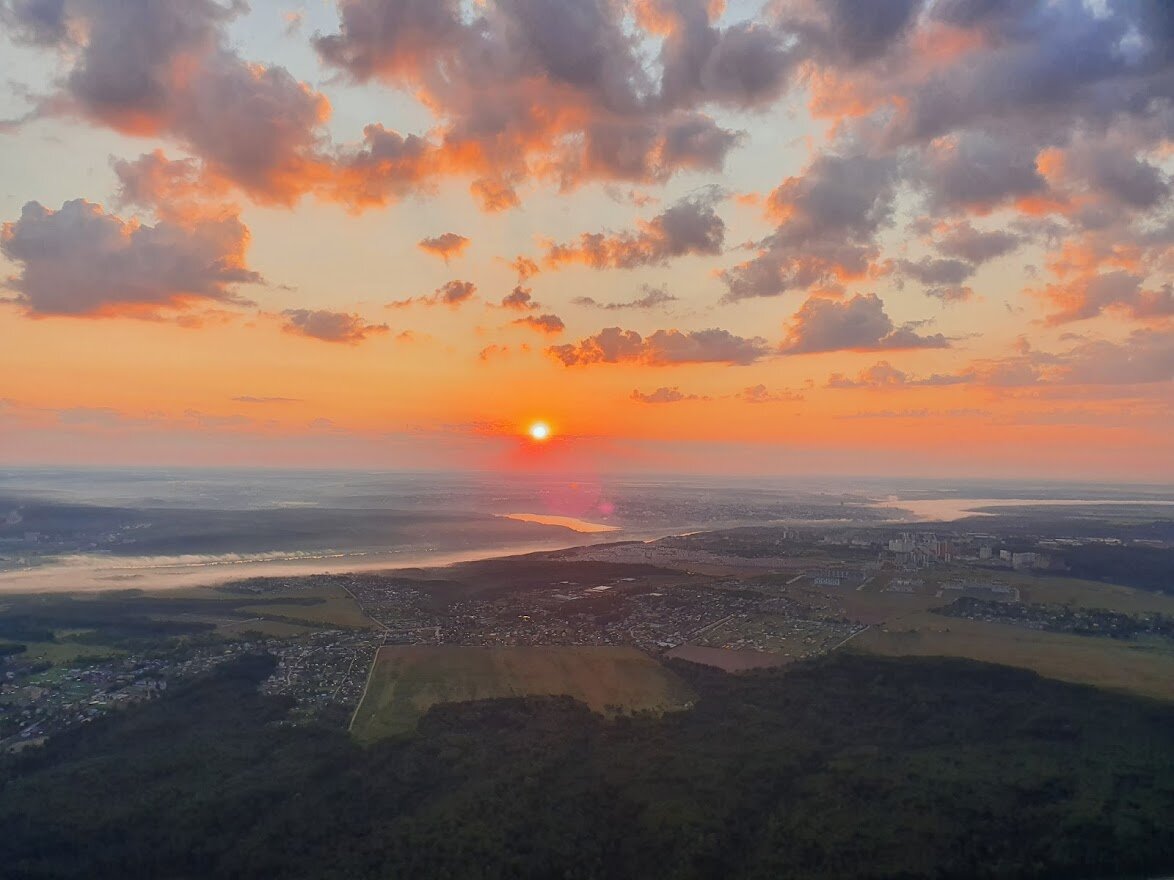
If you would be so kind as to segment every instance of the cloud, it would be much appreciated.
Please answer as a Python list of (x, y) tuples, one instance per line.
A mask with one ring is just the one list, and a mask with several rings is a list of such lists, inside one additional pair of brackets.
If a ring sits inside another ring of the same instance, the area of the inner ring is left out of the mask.
[(707, 195), (682, 199), (649, 221), (641, 223), (638, 230), (618, 233), (583, 233), (576, 243), (548, 245), (545, 260), (546, 266), (557, 267), (570, 263), (581, 263), (596, 269), (615, 268), (629, 269), (642, 266), (663, 265), (671, 258), (687, 255), (714, 255), (722, 253), (726, 225), (714, 209), (714, 196)]
[(16, 300), (31, 315), (154, 316), (164, 309), (186, 309), (211, 302), (245, 305), (249, 303), (234, 291), (237, 284), (262, 283), (261, 275), (247, 268), (245, 259), (250, 233), (235, 215), (183, 223), (165, 220), (152, 227), (126, 221), (85, 200), (73, 200), (54, 212), (33, 201), (26, 204), (18, 221), (5, 223), (0, 231), (0, 251), (21, 270), (7, 285), (17, 293)]
[(814, 38), (833, 58), (854, 64), (871, 60), (891, 50), (896, 42), (911, 29), (923, 0), (873, 0), (867, 3), (860, 3), (855, 0), (827, 0), (822, 6), (825, 15), (824, 30)]
[(816, 297), (809, 298), (792, 318), (780, 351), (785, 354), (799, 354), (847, 350), (868, 351), (935, 348), (948, 348), (950, 341), (941, 334), (920, 336), (911, 325), (895, 326), (884, 310), (884, 303), (874, 294), (856, 296), (842, 302)]
[(520, 283), (523, 283), (540, 272), (540, 268), (534, 260), (524, 256), (520, 255), (508, 265), (516, 271)]
[(502, 299), (500, 305), (504, 308), (520, 311), (536, 310), (541, 307), (533, 300), (531, 290), (518, 285), (513, 288), (513, 290)]
[(546, 352), (567, 366), (607, 363), (638, 363), (659, 366), (700, 363), (722, 363), (730, 365), (743, 365), (755, 362), (770, 353), (766, 339), (738, 337), (721, 328), (698, 331), (659, 330), (645, 338), (636, 332), (611, 326), (577, 343), (550, 347)]
[(841, 155), (824, 154), (816, 158), (800, 175), (786, 179), (768, 197), (768, 211), (780, 221), (775, 231), (759, 244), (759, 253), (753, 259), (719, 273), (727, 288), (723, 301), (732, 302), (749, 298), (775, 296), (793, 289), (807, 289), (815, 285), (864, 277), (879, 254), (874, 238), (891, 221), (897, 180), (897, 165), (894, 160), (857, 154)]
[(1174, 330), (1139, 329), (1132, 332), (1123, 343), (1116, 343), (1104, 340), (1094, 340), (1077, 345), (1061, 358), (1059, 380), (1067, 384), (1086, 385), (1112, 385), (1158, 383), (1174, 380)]
[[(589, 181), (662, 182), (681, 170), (719, 170), (728, 152), (738, 143), (738, 134), (721, 128), (698, 107), (717, 101), (744, 103), (745, 94), (738, 94), (738, 75), (753, 91), (762, 88), (753, 78), (761, 60), (744, 67), (732, 60), (713, 66), (715, 87), (686, 101), (664, 98), (643, 53), (642, 36), (626, 19), (626, 5), (602, 0), (508, 0), (466, 8), (454, 0), (389, 4), (383, 0), (342, 0), (338, 32), (315, 37), (314, 44), (323, 62), (361, 83), (377, 79), (392, 87), (413, 90), (438, 119), (431, 148), (436, 173), (461, 173), (473, 176), (472, 193), (488, 211), (517, 205), (516, 184), (535, 176), (552, 178), (565, 190)], [(748, 60), (769, 55), (762, 45), (764, 34), (742, 43)]]
[(561, 333), (565, 328), (565, 324), (558, 316), (551, 314), (542, 314), (537, 316), (529, 315), (516, 319), (512, 323), (516, 325), (525, 326), (538, 332), (551, 335)]
[(451, 258), (460, 256), (470, 243), (469, 239), (456, 233), (448, 232), (441, 235), (424, 239), (418, 242), (418, 247), (428, 253), (442, 258), (447, 264)]
[(770, 391), (764, 383), (752, 386), (748, 386), (735, 394), (736, 398), (746, 403), (755, 404), (760, 404), (782, 402), (796, 402), (804, 400), (804, 395), (787, 390)]
[(975, 361), (961, 374), (980, 384), (994, 388), (1006, 388), (1075, 386), (1083, 398), (1089, 386), (1120, 386), (1162, 383), (1174, 380), (1174, 331), (1168, 328), (1137, 328), (1120, 342), (1104, 339), (1082, 340), (1067, 350), (1056, 354), (1036, 350), (1023, 339), (1015, 354), (1007, 357)]
[(476, 285), (471, 282), (458, 280), (451, 280), (440, 287), (431, 295), (394, 301), (387, 304), (387, 308), (402, 308), (414, 305), (423, 305), (428, 306), (445, 305), (455, 309), (472, 298), (476, 291)]
[(634, 5), (637, 17), (646, 29), (663, 37), (658, 61), (663, 72), (659, 88), (659, 102), (665, 106), (691, 106), (701, 102), (719, 102), (729, 106), (752, 108), (765, 106), (781, 95), (800, 56), (788, 42), (786, 34), (765, 24), (753, 22), (738, 22), (722, 29), (712, 22), (713, 4), (704, 0), (642, 0)]
[(923, 284), (939, 287), (959, 285), (973, 275), (975, 268), (970, 263), (956, 259), (940, 259), (927, 257), (915, 262), (903, 259), (896, 262), (896, 266), (899, 272)]
[(975, 264), (980, 264), (1005, 255), (1017, 249), (1023, 242), (1022, 236), (1003, 230), (985, 231), (975, 229), (967, 220), (956, 224), (944, 224), (934, 243), (935, 248), (945, 256), (966, 261)]
[(972, 376), (960, 374), (954, 375), (933, 374), (927, 377), (917, 378), (893, 366), (887, 361), (881, 361), (860, 372), (855, 379), (849, 378), (841, 373), (833, 373), (828, 379), (826, 387), (836, 389), (854, 389), (865, 388), (869, 389), (913, 387), (938, 387), (962, 384), (971, 381)]
[(199, 216), (213, 217), (227, 213), (237, 214), (237, 208), (225, 202), (226, 190), (205, 178), (199, 162), (193, 159), (171, 160), (159, 149), (133, 160), (113, 159), (111, 166), (120, 184), (115, 202), (120, 208), (135, 207), (153, 212), (157, 218), (182, 221)]
[(707, 397), (682, 392), (677, 386), (671, 387), (659, 387), (654, 391), (646, 393), (635, 389), (630, 396), (632, 400), (646, 404), (665, 404), (689, 401), (708, 400)]
[(283, 329), (289, 333), (329, 342), (355, 345), (365, 340), (370, 336), (389, 333), (389, 325), (368, 323), (355, 314), (324, 310), (291, 309), (281, 312), (285, 319)]
[(1143, 287), (1143, 275), (1120, 270), (1078, 277), (1066, 282), (1046, 285), (1039, 294), (1057, 310), (1047, 316), (1047, 323), (1054, 326), (1095, 317), (1107, 311), (1114, 311), (1136, 319), (1166, 318), (1174, 315), (1174, 286), (1167, 284), (1159, 289), (1147, 289)]
[(7, 6), (6, 19), (18, 40), (56, 50), (67, 67), (59, 92), (42, 100), (39, 113), (75, 114), (128, 135), (171, 137), (201, 159), (209, 177), (228, 180), (261, 201), (289, 204), (306, 189), (308, 179), (319, 175), (324, 124), (331, 110), (325, 97), (292, 77), (284, 68), (244, 61), (228, 44), (226, 26), (245, 8), (243, 3), (222, 4), (211, 0), (71, 0), (67, 2), (25, 2)]
[(926, 289), (925, 295), (938, 299), (944, 304), (952, 304), (969, 301), (975, 297), (975, 293), (971, 287), (963, 285), (956, 285), (944, 287), (935, 287)]
[(643, 310), (657, 308), (670, 302), (676, 302), (678, 298), (668, 293), (666, 289), (656, 288), (644, 285), (644, 295), (633, 300), (618, 302), (602, 303), (591, 297), (584, 296), (571, 299), (572, 304), (589, 308), (594, 308), (611, 311), (618, 310), (638, 309)]
[(1004, 137), (997, 137), (985, 132), (965, 131), (957, 134), (939, 138), (929, 145), (923, 154), (921, 182), (927, 191), (931, 205), (936, 211), (951, 212), (972, 209), (991, 209), (1011, 199), (1042, 194), (1048, 185), (1036, 166), (1036, 148), (1032, 143)]

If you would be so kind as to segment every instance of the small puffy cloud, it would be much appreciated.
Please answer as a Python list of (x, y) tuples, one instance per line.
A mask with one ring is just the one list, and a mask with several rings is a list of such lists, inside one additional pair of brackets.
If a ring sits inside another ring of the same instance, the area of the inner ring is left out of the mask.
[(664, 404), (688, 401), (707, 400), (708, 398), (694, 394), (683, 393), (677, 386), (667, 387), (662, 386), (651, 392), (642, 392), (635, 389), (630, 396), (632, 400), (646, 404)]
[(743, 365), (755, 362), (768, 354), (771, 349), (764, 338), (745, 338), (734, 335), (723, 329), (712, 329), (697, 331), (659, 330), (645, 338), (636, 332), (611, 326), (577, 343), (549, 347), (546, 352), (567, 366), (607, 363), (640, 363), (657, 366), (697, 363), (724, 363), (730, 365)]
[(233, 290), (236, 284), (261, 283), (262, 276), (246, 267), (245, 256), (249, 240), (248, 230), (235, 215), (187, 222), (160, 221), (155, 227), (126, 221), (85, 200), (73, 200), (54, 212), (33, 201), (25, 205), (19, 220), (5, 223), (0, 231), (0, 251), (21, 270), (7, 285), (17, 293), (15, 300), (31, 315), (155, 315), (162, 309), (182, 309), (209, 302), (247, 304)]
[(938, 287), (959, 285), (973, 275), (975, 270), (972, 264), (956, 259), (940, 259), (927, 257), (915, 262), (903, 259), (896, 262), (896, 267), (902, 274), (923, 284)]
[(971, 287), (963, 285), (956, 285), (945, 287), (934, 287), (926, 289), (925, 295), (938, 299), (945, 305), (969, 301), (975, 297), (975, 293)]
[(431, 306), (444, 305), (454, 308), (458, 307), (473, 297), (476, 291), (476, 286), (472, 282), (457, 280), (452, 280), (439, 287), (432, 295), (405, 299), (388, 303), (388, 308), (402, 308), (417, 305)]
[(713, 255), (722, 253), (725, 230), (724, 222), (714, 209), (715, 197), (709, 196), (685, 198), (671, 206), (650, 221), (641, 223), (638, 231), (615, 233), (583, 233), (576, 243), (560, 244), (550, 243), (544, 260), (548, 266), (556, 267), (570, 263), (581, 263), (597, 269), (612, 268), (630, 268), (664, 264), (671, 258), (686, 255)]
[(527, 327), (541, 333), (551, 335), (561, 333), (565, 328), (564, 322), (557, 316), (553, 314), (543, 314), (539, 315), (529, 315), (513, 320), (513, 324)]
[(283, 328), (286, 332), (328, 342), (355, 345), (374, 335), (384, 334), (390, 331), (386, 324), (374, 324), (364, 321), (359, 315), (325, 310), (290, 309), (281, 313), (285, 319)]
[(961, 384), (971, 381), (971, 376), (964, 374), (949, 375), (937, 374), (921, 378), (915, 377), (893, 366), (888, 361), (881, 361), (860, 372), (856, 378), (850, 378), (840, 373), (831, 374), (827, 382), (827, 387), (837, 389), (852, 389), (865, 388), (870, 389), (912, 387), (937, 387)]
[(896, 326), (885, 312), (883, 302), (874, 294), (856, 296), (842, 302), (816, 297), (809, 298), (792, 318), (780, 351), (785, 354), (800, 354), (846, 350), (869, 351), (935, 348), (948, 348), (950, 341), (941, 334), (921, 336), (912, 325)]
[(503, 298), (500, 303), (501, 307), (518, 311), (523, 311), (536, 310), (540, 306), (532, 299), (532, 291), (528, 288), (519, 285), (514, 287), (512, 291)]
[(782, 402), (795, 402), (804, 400), (804, 396), (796, 392), (786, 390), (770, 391), (764, 383), (752, 386), (748, 386), (735, 394), (736, 398), (746, 403), (755, 404), (760, 404)]
[(466, 237), (452, 232), (448, 232), (438, 236), (423, 239), (418, 243), (418, 247), (427, 253), (440, 257), (447, 263), (454, 257), (460, 256), (468, 246), (471, 241)]
[(967, 261), (974, 264), (980, 264), (1005, 255), (1017, 249), (1023, 242), (1022, 236), (1003, 230), (987, 231), (978, 230), (967, 221), (954, 224), (946, 224), (936, 238), (933, 246), (944, 256)]
[(1174, 288), (1169, 283), (1158, 289), (1148, 289), (1143, 286), (1145, 276), (1122, 270), (1087, 275), (1062, 282), (1048, 285), (1041, 291), (1042, 297), (1056, 309), (1046, 318), (1049, 325), (1058, 325), (1091, 318), (1108, 311), (1115, 311), (1137, 319), (1167, 318), (1174, 315)]
[(523, 283), (540, 272), (540, 268), (535, 260), (520, 254), (516, 259), (509, 264), (515, 271), (518, 275), (519, 283)]
[(572, 299), (572, 304), (589, 308), (595, 308), (609, 311), (634, 309), (643, 310), (658, 308), (668, 303), (678, 301), (677, 297), (668, 293), (666, 289), (645, 286), (643, 296), (627, 301), (603, 303), (598, 301), (591, 297), (583, 296)]

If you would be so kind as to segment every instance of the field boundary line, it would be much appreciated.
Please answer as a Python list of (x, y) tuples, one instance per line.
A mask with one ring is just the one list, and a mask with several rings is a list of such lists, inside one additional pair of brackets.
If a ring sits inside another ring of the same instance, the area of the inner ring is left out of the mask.
[(365, 700), (377, 663), (378, 655), (380, 650), (383, 646), (381, 644), (376, 647), (372, 657), (364, 687), (359, 700), (352, 714), (347, 729), (348, 733), (351, 733), (360, 708)]

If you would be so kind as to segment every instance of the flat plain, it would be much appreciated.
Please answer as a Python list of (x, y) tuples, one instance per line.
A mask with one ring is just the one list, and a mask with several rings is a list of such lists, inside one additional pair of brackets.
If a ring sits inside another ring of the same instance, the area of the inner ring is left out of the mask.
[(360, 741), (370, 741), (414, 730), (417, 721), (434, 705), (494, 698), (566, 694), (584, 703), (597, 712), (611, 715), (619, 711), (669, 711), (688, 707), (695, 696), (684, 680), (649, 656), (633, 648), (606, 646), (595, 647), (535, 646), (483, 647), (415, 645), (411, 646), (384, 646), (378, 653), (364, 697), (354, 717), (351, 730)]

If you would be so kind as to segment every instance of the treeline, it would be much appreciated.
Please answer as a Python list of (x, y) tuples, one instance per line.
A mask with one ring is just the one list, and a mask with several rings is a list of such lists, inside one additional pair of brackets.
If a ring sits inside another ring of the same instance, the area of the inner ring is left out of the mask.
[(339, 730), (289, 726), (287, 700), (259, 695), (257, 685), (274, 667), (270, 657), (248, 657), (144, 707), (107, 717), (0, 765), (0, 872), (6, 878), (206, 877), (359, 878), (962, 878), (1151, 876), (1174, 868), (1174, 707), (1043, 679), (1020, 670), (953, 660), (876, 658), (843, 654), (790, 668), (735, 677), (682, 663), (676, 666), (702, 696), (691, 712), (605, 721), (569, 699), (506, 700), (438, 707), (422, 721), (416, 736), (361, 749)]
[(1076, 547), (1066, 548), (1059, 554), (1066, 566), (1068, 576), (1092, 580), (1106, 581), (1149, 591), (1174, 593), (1174, 549), (1134, 545), (1086, 544)]

